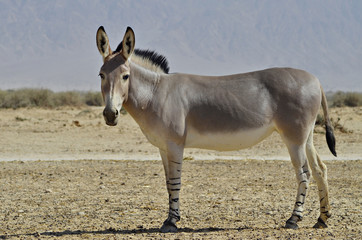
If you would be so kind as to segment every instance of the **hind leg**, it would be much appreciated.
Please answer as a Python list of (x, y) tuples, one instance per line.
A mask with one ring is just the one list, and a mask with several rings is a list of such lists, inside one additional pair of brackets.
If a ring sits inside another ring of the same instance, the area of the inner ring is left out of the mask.
[(328, 193), (327, 171), (327, 167), (325, 165), (321, 160), (315, 149), (313, 142), (313, 129), (308, 138), (306, 148), (307, 157), (312, 170), (312, 174), (317, 184), (319, 194), (320, 206), (320, 216), (317, 222), (314, 226), (314, 228), (327, 228), (326, 222), (329, 217), (331, 217), (329, 200)]
[(296, 200), (292, 214), (292, 216), (288, 219), (286, 223), (285, 228), (296, 229), (298, 228), (297, 222), (302, 220), (303, 216), (304, 204), (306, 196), (310, 178), (310, 172), (309, 168), (306, 154), (305, 149), (305, 144), (295, 144), (285, 140), (290, 155), (293, 166), (295, 170), (297, 181), (298, 186)]

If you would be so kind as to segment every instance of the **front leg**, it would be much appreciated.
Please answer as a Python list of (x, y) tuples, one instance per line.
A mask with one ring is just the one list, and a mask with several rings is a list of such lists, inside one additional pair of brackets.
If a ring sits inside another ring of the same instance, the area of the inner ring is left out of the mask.
[(179, 193), (181, 189), (181, 177), (183, 154), (183, 150), (184, 150), (183, 146), (180, 146), (173, 143), (169, 143), (167, 150), (160, 150), (160, 152), (164, 167), (166, 179), (166, 184), (169, 196), (169, 209), (168, 218), (164, 222), (161, 228), (161, 232), (177, 232), (177, 228), (176, 224), (180, 219), (179, 204), (180, 206), (179, 197)]

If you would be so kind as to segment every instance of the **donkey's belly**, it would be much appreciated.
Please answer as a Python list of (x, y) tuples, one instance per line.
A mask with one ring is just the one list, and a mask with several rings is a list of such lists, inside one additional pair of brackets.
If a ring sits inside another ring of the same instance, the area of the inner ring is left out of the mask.
[(265, 125), (259, 128), (247, 129), (242, 129), (230, 132), (204, 132), (200, 133), (195, 129), (191, 127), (187, 129), (187, 135), (185, 143), (185, 148), (199, 148), (215, 150), (224, 151), (229, 151), (242, 149), (250, 147), (258, 143), (271, 134), (275, 129), (272, 123), (269, 125)]

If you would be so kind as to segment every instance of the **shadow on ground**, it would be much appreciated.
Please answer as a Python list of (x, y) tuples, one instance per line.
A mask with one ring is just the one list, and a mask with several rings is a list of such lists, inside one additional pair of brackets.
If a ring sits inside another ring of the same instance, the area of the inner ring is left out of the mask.
[[(157, 233), (161, 233), (159, 228), (153, 228), (145, 229), (141, 228), (139, 229), (123, 230), (119, 230), (112, 228), (108, 228), (110, 229), (95, 231), (88, 231), (74, 230), (76, 231), (67, 230), (59, 232), (53, 232), (31, 233), (27, 234), (5, 235), (0, 235), (0, 239), (4, 239), (16, 237), (35, 236), (33, 237), (48, 236), (59, 237), (66, 236), (70, 236), (88, 234), (99, 235), (118, 234), (122, 235), (131, 234)], [(248, 227), (232, 228), (215, 228), (211, 227), (209, 228), (202, 228), (198, 229), (186, 228), (179, 228), (177, 233), (201, 233), (201, 232), (205, 233), (225, 231), (230, 231), (234, 230), (239, 231), (249, 229)]]

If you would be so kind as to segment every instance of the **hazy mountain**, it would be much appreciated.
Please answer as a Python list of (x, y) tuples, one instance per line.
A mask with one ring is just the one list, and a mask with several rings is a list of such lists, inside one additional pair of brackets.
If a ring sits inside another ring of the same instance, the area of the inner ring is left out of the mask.
[(362, 1), (356, 0), (342, 1), (322, 0), (300, 1), (281, 0), (257, 1), (127, 1), (113, 0), (103, 1), (81, 0), (77, 1), (63, 0), (0, 0), (0, 89), (27, 87), (41, 87), (56, 90), (99, 90), (100, 84), (97, 75), (102, 62), (95, 43), (95, 32), (100, 25), (104, 26), (110, 38), (111, 45), (114, 49), (121, 40), (127, 26), (132, 26), (136, 35), (136, 47), (153, 49), (163, 54), (169, 59), (171, 72), (184, 72), (207, 75), (222, 75), (256, 70), (276, 66), (287, 66), (301, 68), (315, 74), (321, 81), (326, 90), (347, 90), (362, 91)]

